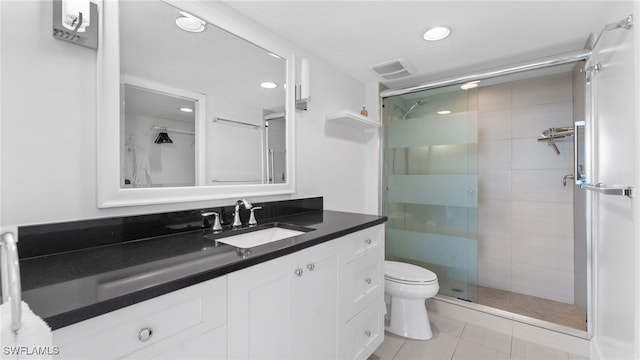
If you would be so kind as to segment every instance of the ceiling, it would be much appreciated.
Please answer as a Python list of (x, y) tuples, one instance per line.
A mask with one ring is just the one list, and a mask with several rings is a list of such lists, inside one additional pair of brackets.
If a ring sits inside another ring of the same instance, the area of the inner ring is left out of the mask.
[[(517, 0), (495, 1), (413, 1), (391, 0), (310, 1), (306, 0), (292, 1), (250, 0), (241, 1), (227, 0), (226, 4), (313, 54), (320, 57), (362, 82), (379, 81), (392, 88), (399, 88), (427, 81), (543, 57), (583, 48), (590, 32), (612, 22), (623, 18), (628, 14), (620, 14), (620, 19), (607, 19), (602, 16), (606, 7), (611, 6), (612, 1), (527, 1)], [(417, 73), (409, 77), (391, 81), (383, 81), (369, 67), (374, 65), (403, 57), (417, 69)], [(427, 28), (444, 25), (452, 29), (450, 37), (438, 42), (427, 42), (421, 38)]]

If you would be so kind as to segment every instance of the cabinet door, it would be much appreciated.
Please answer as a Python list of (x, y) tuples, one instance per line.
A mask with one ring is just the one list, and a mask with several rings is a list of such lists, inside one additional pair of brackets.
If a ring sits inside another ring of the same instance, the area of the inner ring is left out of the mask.
[(291, 320), (290, 313), (291, 307), (290, 294), (298, 292), (297, 288), (300, 284), (299, 279), (294, 273), (296, 266), (295, 258), (290, 255), (235, 272), (229, 275), (228, 296), (228, 359), (288, 359), (288, 346), (291, 335), (289, 327)]
[(335, 359), (337, 352), (337, 249), (334, 243), (330, 242), (242, 270), (229, 275), (228, 355), (230, 359)]
[(301, 278), (300, 292), (292, 299), (293, 311), (292, 318), (297, 320), (292, 325), (292, 331), (304, 337), (300, 339), (293, 339), (291, 355), (293, 359), (337, 359), (337, 334), (338, 314), (337, 310), (338, 298), (338, 255), (337, 242), (330, 242), (310, 249), (303, 253), (303, 268), (304, 272)]

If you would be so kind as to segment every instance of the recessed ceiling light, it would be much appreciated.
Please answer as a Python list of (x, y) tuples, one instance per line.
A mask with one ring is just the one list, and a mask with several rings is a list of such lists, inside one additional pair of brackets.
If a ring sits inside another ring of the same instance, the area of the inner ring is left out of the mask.
[(176, 25), (180, 28), (186, 31), (196, 33), (204, 31), (205, 29), (206, 22), (188, 13), (181, 11), (181, 17), (178, 17), (175, 21)]
[(460, 86), (460, 88), (466, 90), (478, 87), (480, 81), (473, 81), (464, 84)]
[(190, 113), (194, 111), (192, 108), (186, 107), (181, 107), (179, 110), (183, 112)]
[(441, 110), (443, 111), (438, 111), (437, 114), (444, 115), (449, 114), (452, 112), (448, 110)]
[(272, 82), (264, 82), (259, 85), (262, 87), (268, 89), (273, 89), (277, 87), (278, 85), (276, 83)]
[(423, 36), (424, 39), (430, 41), (436, 41), (441, 40), (447, 37), (450, 33), (450, 29), (446, 27), (433, 27), (425, 32)]

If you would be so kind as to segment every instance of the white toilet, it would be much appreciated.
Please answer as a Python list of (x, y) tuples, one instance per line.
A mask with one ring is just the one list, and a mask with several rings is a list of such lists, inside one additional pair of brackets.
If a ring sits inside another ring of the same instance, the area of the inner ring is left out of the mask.
[(385, 330), (397, 335), (413, 339), (428, 340), (433, 336), (426, 309), (425, 300), (436, 295), (439, 289), (438, 280), (436, 274), (429, 270), (410, 264), (392, 261), (385, 261), (385, 302), (387, 306), (387, 313), (385, 317)]

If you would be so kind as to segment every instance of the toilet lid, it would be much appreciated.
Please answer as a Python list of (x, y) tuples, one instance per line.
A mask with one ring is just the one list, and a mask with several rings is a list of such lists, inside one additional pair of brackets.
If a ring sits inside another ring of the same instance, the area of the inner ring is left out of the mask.
[(436, 274), (429, 270), (418, 266), (406, 263), (391, 261), (385, 261), (385, 278), (392, 281), (407, 283), (427, 283), (436, 282), (437, 278)]

